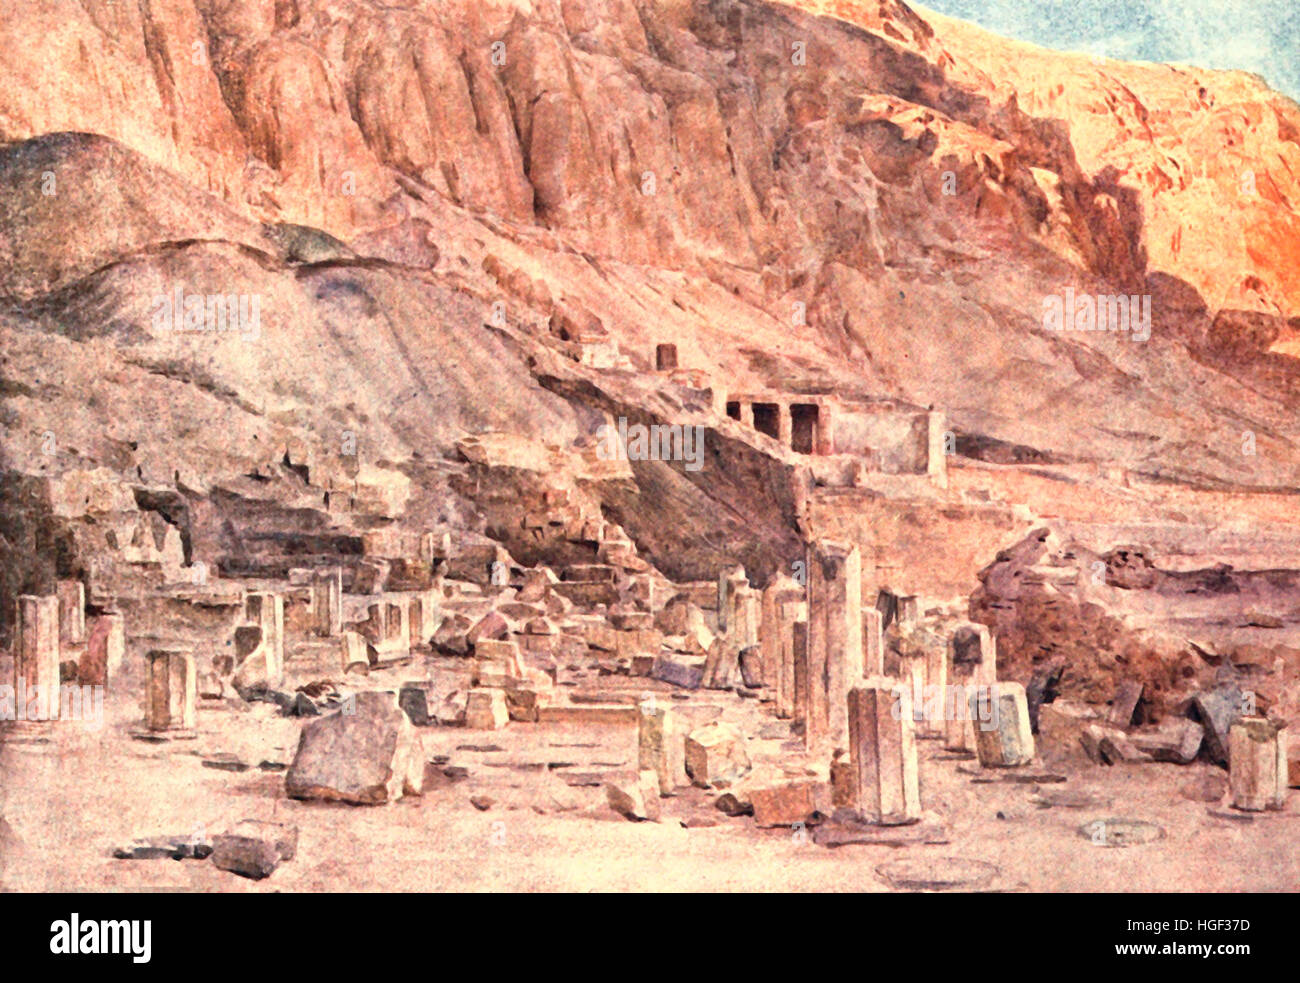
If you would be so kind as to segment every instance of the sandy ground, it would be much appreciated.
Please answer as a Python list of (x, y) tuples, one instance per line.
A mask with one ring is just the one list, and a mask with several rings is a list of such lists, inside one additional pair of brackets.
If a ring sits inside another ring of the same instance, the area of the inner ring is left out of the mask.
[[(1043, 807), (1034, 801), (1036, 785), (982, 781), (930, 740), (920, 741), (923, 806), (947, 829), (947, 844), (820, 846), (791, 829), (758, 830), (751, 817), (728, 818), (711, 805), (715, 794), (692, 789), (665, 800), (660, 823), (627, 821), (609, 810), (601, 787), (580, 784), (636, 767), (634, 725), (512, 725), (498, 733), (439, 727), (421, 729), (430, 764), (425, 795), (374, 808), (287, 800), (281, 771), (261, 770), (262, 761), (284, 765), (292, 758), (301, 721), (277, 716), (271, 706), (204, 705), (196, 739), (155, 745), (132, 738), (137, 708), (110, 703), (106, 724), (95, 732), (73, 723), (6, 725), (0, 749), (4, 826), (0, 826), (0, 884), (7, 891), (759, 891), (890, 891), (876, 868), (896, 858), (959, 858), (992, 863), (998, 871), (987, 889), (1005, 891), (1286, 891), (1300, 889), (1300, 793), (1293, 793), (1286, 812), (1227, 819), (1222, 804), (1188, 800), (1179, 790), (1203, 775), (1223, 772), (1206, 764), (1097, 767), (1083, 760), (1050, 769), (1069, 780), (1040, 788), (1090, 793), (1097, 800), (1087, 808)], [(113, 860), (112, 850), (137, 836), (211, 834), (242, 817), (294, 822), (301, 830), (298, 856), (265, 881), (255, 882), (220, 871), (207, 861)], [(729, 693), (704, 692), (680, 704), (699, 719), (722, 717), (770, 738), (750, 742), (752, 756), (788, 759), (769, 709)], [(1096, 846), (1079, 827), (1110, 816), (1140, 819), (1163, 826), (1165, 839), (1125, 849)], [(251, 767), (238, 773), (204, 764), (228, 754)], [(471, 796), (494, 800), (484, 812), (471, 803)], [(444, 772), (462, 768), (469, 774), (452, 781)], [(683, 827), (684, 819), (717, 825)]]

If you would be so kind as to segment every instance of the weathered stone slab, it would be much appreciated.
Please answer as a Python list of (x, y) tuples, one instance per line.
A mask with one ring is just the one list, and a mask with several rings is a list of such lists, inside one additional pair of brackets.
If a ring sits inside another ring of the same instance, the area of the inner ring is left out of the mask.
[(470, 689), (467, 698), (464, 725), (467, 729), (484, 730), (500, 730), (509, 723), (509, 712), (505, 694), (501, 689), (493, 688)]
[(1033, 760), (1035, 749), (1028, 713), (1027, 698), (1022, 684), (1011, 682), (1000, 682), (977, 688), (970, 698), (970, 711), (976, 734), (976, 751), (981, 767), (1016, 767), (1026, 765)]
[(695, 785), (706, 788), (727, 788), (733, 785), (748, 773), (752, 766), (741, 735), (730, 725), (715, 722), (698, 728), (690, 732), (685, 741), (685, 770)]
[(1111, 707), (1108, 720), (1112, 725), (1125, 728), (1131, 725), (1139, 702), (1143, 692), (1143, 684), (1135, 680), (1127, 679), (1120, 682), (1111, 703)]
[(1230, 728), (1243, 714), (1244, 710), (1248, 708), (1246, 699), (1240, 688), (1230, 683), (1197, 694), (1193, 699), (1193, 705), (1204, 728), (1205, 749), (1212, 761), (1226, 766), (1228, 762), (1228, 745)]
[(1231, 725), (1229, 736), (1229, 788), (1232, 807), (1245, 811), (1281, 810), (1286, 806), (1288, 779), (1287, 744), (1285, 726), (1264, 717), (1241, 717)]
[(650, 677), (684, 689), (695, 690), (702, 686), (707, 659), (703, 657), (687, 656), (677, 654), (659, 653), (650, 671)]
[(846, 697), (849, 725), (849, 752), (851, 763), (851, 808), (866, 821), (883, 825), (899, 825), (919, 821), (921, 814), (918, 768), (910, 690), (891, 679), (876, 677), (858, 684)]
[(303, 726), (295, 757), (286, 774), (286, 793), (292, 798), (329, 800), (371, 805), (394, 801), (404, 794), (422, 794), (424, 761), (418, 733), (391, 693), (362, 692), (346, 704), (344, 710), (312, 720)]
[(1151, 729), (1129, 733), (1128, 738), (1133, 747), (1157, 761), (1181, 764), (1191, 763), (1197, 756), (1203, 743), (1204, 729), (1200, 724), (1186, 718), (1172, 718)]
[(297, 825), (245, 820), (214, 838), (211, 860), (215, 867), (252, 879), (262, 879), (271, 875), (281, 863), (291, 860), (296, 854), (298, 838)]

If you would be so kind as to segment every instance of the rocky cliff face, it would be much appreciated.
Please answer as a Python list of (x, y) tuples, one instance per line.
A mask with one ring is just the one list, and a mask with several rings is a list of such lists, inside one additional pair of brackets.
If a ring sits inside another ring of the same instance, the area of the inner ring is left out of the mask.
[[(427, 524), (463, 435), (495, 430), (574, 451), (615, 410), (670, 420), (631, 380), (549, 363), (555, 347), (596, 339), (618, 351), (617, 368), (648, 374), (656, 343), (669, 343), (719, 391), (807, 388), (864, 392), (944, 409), (962, 455), (1107, 465), (1147, 478), (1209, 487), (1288, 488), (1300, 478), (1296, 336), (1300, 110), (1249, 77), (1068, 58), (1014, 44), (894, 2), (707, 0), (500, 0), (383, 4), (351, 0), (38, 0), (0, 21), (6, 85), (0, 88), (0, 229), (4, 468), (21, 476), (110, 472), (121, 482), (206, 496), (235, 480), (292, 481), (321, 509), (330, 493), (384, 498), (373, 515)], [(738, 446), (695, 478), (648, 467), (587, 482), (594, 506), (639, 519), (658, 559), (694, 573), (744, 548), (768, 567), (798, 542), (797, 480)], [(1044, 299), (1068, 294), (1151, 297), (1151, 336), (1045, 329)], [(257, 331), (189, 332), (170, 312), (190, 295), (257, 299)], [(723, 458), (775, 492), (717, 479)], [(475, 513), (473, 481), (453, 512)]]

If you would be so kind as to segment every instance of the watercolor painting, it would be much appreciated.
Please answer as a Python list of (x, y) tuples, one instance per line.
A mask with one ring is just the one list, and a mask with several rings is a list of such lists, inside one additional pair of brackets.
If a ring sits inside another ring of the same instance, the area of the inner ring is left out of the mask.
[(23, 0), (0, 12), (0, 770), (0, 890), (7, 892), (321, 892), (1290, 891), (1300, 879), (1300, 340), (1300, 12), (1288, 2), (844, 0)]

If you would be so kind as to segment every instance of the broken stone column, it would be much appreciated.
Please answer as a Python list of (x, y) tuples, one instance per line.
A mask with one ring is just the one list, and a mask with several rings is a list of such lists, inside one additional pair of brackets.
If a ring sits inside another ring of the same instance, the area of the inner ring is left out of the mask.
[(505, 694), (501, 689), (476, 688), (469, 691), (466, 706), (464, 725), (467, 729), (486, 730), (500, 730), (509, 723), (509, 714)]
[(110, 679), (115, 677), (119, 671), (125, 656), (125, 623), (123, 614), (109, 612), (91, 619), (86, 645), (78, 666), (78, 682), (82, 685), (92, 685), (107, 686)]
[(761, 599), (760, 592), (746, 584), (734, 586), (731, 595), (731, 608), (728, 614), (728, 623), (727, 640), (730, 647), (737, 652), (743, 649), (760, 644)]
[(1288, 784), (1288, 763), (1286, 734), (1283, 725), (1266, 718), (1254, 716), (1241, 718), (1231, 726), (1229, 733), (1229, 785), (1232, 807), (1246, 811), (1280, 810), (1285, 808)]
[(145, 725), (150, 732), (191, 731), (195, 727), (197, 686), (193, 656), (189, 651), (178, 649), (157, 649), (147, 652), (147, 686), (145, 712)]
[(678, 714), (671, 709), (651, 699), (638, 704), (638, 767), (640, 771), (651, 770), (657, 775), (659, 795), (673, 796), (678, 788), (691, 784), (685, 770), (685, 729)]
[(946, 715), (945, 706), (948, 690), (947, 666), (949, 657), (947, 640), (940, 633), (927, 629), (920, 629), (913, 633), (923, 653), (923, 690), (920, 696), (921, 705), (917, 707), (916, 718), (921, 722), (919, 729), (920, 736), (937, 739), (944, 737)]
[(886, 675), (884, 665), (883, 619), (881, 613), (873, 606), (863, 606), (861, 610), (863, 625), (864, 676), (869, 677)]
[(245, 601), (245, 622), (261, 628), (261, 645), (249, 658), (265, 658), (264, 670), (266, 682), (269, 687), (278, 686), (283, 678), (284, 654), (284, 613), (283, 596), (273, 593), (262, 592), (248, 594)]
[(369, 658), (366, 640), (360, 633), (352, 631), (341, 632), (340, 639), (341, 668), (344, 673), (355, 670), (359, 670), (369, 673)]
[[(60, 695), (59, 598), (55, 595), (43, 596), (23, 595), (18, 598), (14, 651), (14, 681), (17, 697), (24, 705), (17, 708), (20, 717), (26, 713), (26, 719), (57, 719)], [(33, 706), (39, 707), (34, 714), (30, 711)], [(39, 695), (34, 705), (32, 700)]]
[(810, 680), (805, 738), (807, 749), (821, 752), (833, 747), (843, 747), (848, 739), (847, 693), (863, 679), (860, 554), (856, 547), (822, 541), (811, 545), (808, 554), (808, 675)]
[(762, 593), (759, 641), (762, 654), (762, 669), (763, 683), (775, 695), (780, 685), (782, 643), (788, 633), (790, 623), (785, 620), (787, 614), (786, 605), (791, 602), (801, 603), (804, 597), (804, 590), (790, 577), (782, 575), (774, 578)]
[(975, 734), (976, 751), (981, 767), (1016, 767), (1029, 764), (1034, 757), (1035, 747), (1029, 718), (1027, 698), (1023, 685), (1013, 682), (997, 682), (975, 688), (969, 698), (970, 715)]
[(804, 620), (795, 623), (792, 627), (791, 667), (793, 675), (791, 693), (792, 720), (806, 723), (808, 712), (808, 693), (811, 683), (809, 676), (808, 643), (808, 621)]
[(926, 473), (938, 487), (947, 487), (947, 449), (945, 445), (946, 423), (945, 415), (938, 411), (932, 411), (927, 414)]
[(717, 623), (718, 632), (722, 634), (727, 632), (730, 621), (730, 614), (732, 606), (732, 593), (738, 587), (743, 586), (748, 587), (748, 580), (742, 566), (735, 566), (730, 568), (726, 568), (720, 572), (718, 588)]
[(802, 591), (778, 602), (776, 667), (774, 684), (777, 716), (783, 720), (795, 717), (795, 699), (797, 668), (795, 655), (796, 631), (800, 633), (806, 662), (806, 632), (807, 604)]
[(874, 677), (858, 683), (845, 697), (849, 731), (850, 778), (849, 783), (850, 807), (867, 821), (884, 825), (900, 825), (918, 821), (921, 817), (918, 767), (910, 690), (891, 679)]
[(85, 597), (84, 584), (79, 580), (58, 581), (57, 592), (59, 608), (59, 636), (61, 645), (68, 646), (80, 645), (86, 642)]
[(946, 750), (962, 752), (976, 752), (975, 732), (969, 714), (969, 697), (974, 688), (996, 682), (996, 658), (994, 641), (986, 625), (970, 623), (957, 627), (949, 638), (947, 667), (950, 696), (944, 699), (945, 721), (944, 741)]
[(317, 635), (323, 637), (336, 637), (342, 632), (342, 569), (336, 568), (314, 571), (312, 582), (312, 610), (314, 618), (314, 630)]

